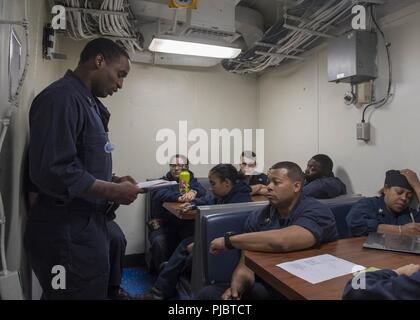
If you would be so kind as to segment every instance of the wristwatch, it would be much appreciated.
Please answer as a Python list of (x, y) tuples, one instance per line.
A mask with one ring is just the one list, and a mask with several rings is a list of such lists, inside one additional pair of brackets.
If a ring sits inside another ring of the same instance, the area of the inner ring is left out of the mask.
[(230, 237), (236, 234), (235, 232), (231, 231), (227, 232), (226, 232), (224, 236), (225, 246), (228, 249), (234, 249), (234, 247), (231, 242)]

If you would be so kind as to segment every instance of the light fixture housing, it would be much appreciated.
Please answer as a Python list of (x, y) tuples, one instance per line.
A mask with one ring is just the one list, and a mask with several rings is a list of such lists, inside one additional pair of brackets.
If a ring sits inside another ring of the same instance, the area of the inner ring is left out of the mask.
[(241, 53), (241, 49), (238, 48), (229, 43), (216, 42), (209, 40), (204, 40), (200, 39), (198, 40), (190, 38), (172, 37), (165, 35), (163, 35), (153, 38), (148, 48), (150, 51), (155, 52), (177, 54), (225, 59), (231, 59), (236, 57)]

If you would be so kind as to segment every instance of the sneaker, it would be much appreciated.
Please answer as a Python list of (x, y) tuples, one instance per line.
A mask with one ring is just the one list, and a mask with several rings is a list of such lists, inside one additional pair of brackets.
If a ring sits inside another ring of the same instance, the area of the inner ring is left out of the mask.
[(165, 300), (165, 298), (163, 294), (157, 289), (156, 288), (152, 288), (149, 292), (143, 294), (137, 295), (133, 298), (136, 300)]

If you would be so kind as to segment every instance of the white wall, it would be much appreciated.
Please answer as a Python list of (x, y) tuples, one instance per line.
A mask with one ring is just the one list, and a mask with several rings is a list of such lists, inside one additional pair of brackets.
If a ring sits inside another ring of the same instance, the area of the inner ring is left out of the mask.
[[(181, 70), (134, 63), (121, 91), (103, 101), (112, 114), (110, 122), (110, 139), (116, 148), (113, 154), (114, 172), (120, 175), (130, 174), (140, 182), (148, 178), (159, 177), (168, 171), (168, 166), (160, 166), (156, 160), (156, 151), (161, 142), (156, 142), (156, 135), (159, 129), (170, 128), (178, 134), (178, 120), (188, 120), (188, 130), (201, 127), (210, 135), (210, 129), (255, 129), (257, 121), (257, 77), (242, 77), (225, 72), (221, 68)], [(123, 230), (128, 240), (127, 254), (144, 252), (144, 196), (140, 195), (138, 200), (129, 206), (122, 206), (117, 212), (117, 221)], [(77, 63), (79, 54), (83, 47), (83, 42), (78, 43), (60, 38), (60, 50), (69, 56), (62, 66), (62, 73), (67, 69), (74, 69)], [(211, 166), (202, 164), (191, 168), (197, 176), (206, 177)]]
[[(295, 161), (304, 168), (311, 156), (319, 152), (329, 154), (334, 162), (337, 175), (345, 181), (349, 187), (349, 191), (366, 195), (374, 195), (383, 183), (385, 171), (391, 168), (399, 169), (408, 167), (420, 173), (420, 141), (417, 134), (420, 117), (419, 107), (420, 95), (420, 80), (419, 76), (420, 64), (419, 54), (420, 50), (420, 5), (417, 4), (385, 18), (383, 22), (386, 39), (392, 43), (391, 50), (395, 96), (390, 104), (372, 112), (369, 118), (372, 128), (372, 140), (368, 143), (356, 140), (356, 123), (361, 122), (362, 110), (344, 105), (343, 94), (350, 89), (349, 85), (327, 83), (327, 53), (325, 48), (319, 51), (302, 63), (295, 63), (280, 71), (268, 73), (259, 79), (259, 127), (265, 129), (266, 143), (265, 155), (266, 167), (280, 160), (288, 160)], [(383, 46), (380, 41), (378, 92), (378, 96), (382, 96), (387, 80), (387, 68), (385, 63)]]
[[(343, 93), (349, 89), (347, 85), (327, 83), (327, 62), (325, 48), (305, 61), (265, 75), (260, 78), (235, 76), (217, 68), (206, 70), (179, 70), (148, 65), (134, 64), (121, 92), (104, 101), (111, 111), (110, 136), (116, 147), (113, 157), (115, 173), (130, 174), (138, 180), (159, 176), (168, 170), (165, 166), (158, 165), (155, 159), (157, 130), (164, 128), (178, 129), (178, 120), (187, 120), (189, 127), (206, 129), (265, 128), (265, 167), (281, 160), (292, 160), (304, 167), (311, 156), (319, 152), (330, 154), (333, 158), (338, 175), (349, 185), (349, 191), (372, 195), (381, 187), (386, 169), (409, 167), (420, 172), (417, 132), (420, 115), (417, 109), (420, 98), (419, 60), (420, 44), (420, 5), (409, 8), (416, 13), (399, 13), (385, 20), (385, 33), (392, 43), (391, 55), (394, 72), (395, 96), (391, 104), (373, 113), (369, 118), (373, 127), (371, 143), (366, 144), (355, 139), (355, 128), (361, 117), (361, 110), (343, 105)], [(31, 63), (18, 109), (13, 115), (11, 128), (1, 154), (0, 184), (8, 214), (8, 233), (7, 244), (10, 269), (22, 269), (22, 223), (25, 213), (22, 196), (22, 172), (24, 152), (27, 142), (27, 117), (31, 101), (45, 86), (62, 76), (67, 68), (74, 69), (84, 43), (60, 39), (59, 52), (68, 54), (68, 61), (42, 61), (41, 43), (43, 23), (49, 19), (44, 1), (29, 1)], [(140, 196), (136, 203), (119, 209), (117, 219), (128, 239), (127, 254), (144, 252), (144, 197)], [(0, 116), (4, 115), (8, 107), (6, 89), (7, 77), (6, 50), (0, 50)], [(0, 0), (0, 18), (19, 19), (23, 16), (23, 1)], [(8, 46), (8, 28), (0, 25), (0, 41), (3, 48)], [(200, 165), (192, 168), (198, 176), (205, 176), (211, 165)], [(381, 71), (378, 85), (383, 86), (387, 76)], [(384, 66), (383, 52), (381, 51), (379, 65)]]

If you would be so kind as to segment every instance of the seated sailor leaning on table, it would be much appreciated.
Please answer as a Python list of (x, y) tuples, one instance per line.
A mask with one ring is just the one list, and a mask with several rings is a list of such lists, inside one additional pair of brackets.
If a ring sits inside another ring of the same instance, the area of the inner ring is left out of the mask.
[(310, 196), (319, 199), (328, 199), (343, 195), (347, 192), (345, 184), (338, 178), (334, 176), (333, 169), (333, 162), (330, 157), (324, 154), (317, 154), (308, 161), (306, 170), (305, 171), (305, 183), (303, 187), (303, 192), (306, 196)]
[[(288, 252), (310, 248), (325, 242), (335, 240), (337, 236), (336, 222), (331, 210), (325, 205), (311, 197), (307, 197), (301, 192), (304, 179), (304, 175), (300, 167), (292, 162), (279, 162), (271, 167), (269, 171), (269, 183), (267, 187), (268, 191), (266, 195), (270, 202), (268, 206), (251, 214), (246, 221), (243, 234), (236, 234), (228, 233), (223, 237), (214, 239), (210, 246), (210, 252), (216, 255), (219, 251), (236, 248), (243, 250), (249, 250), (267, 252)], [(203, 288), (198, 295), (198, 299), (222, 299), (226, 300), (247, 299), (273, 299), (284, 298), (266, 283), (256, 277), (253, 272), (245, 266), (243, 251), (240, 260), (232, 275), (230, 283), (213, 285)]]
[[(227, 204), (234, 203), (251, 202), (250, 187), (242, 181), (243, 177), (232, 164), (218, 164), (209, 171), (209, 178), (211, 195), (193, 200), (191, 204), (194, 206), (199, 205), (204, 205)], [(160, 273), (150, 292), (140, 296), (138, 298), (144, 300), (160, 300), (173, 298), (176, 294), (176, 286), (181, 275), (185, 275), (190, 278), (190, 270), (192, 263), (192, 256), (193, 236), (182, 240)]]
[(244, 181), (246, 183), (251, 187), (251, 195), (264, 195), (267, 191), (268, 178), (266, 174), (255, 171), (257, 165), (256, 158), (256, 154), (252, 151), (243, 151), (240, 158), (240, 167), (239, 171), (245, 176)]
[(415, 172), (409, 169), (405, 169), (400, 171), (394, 170), (387, 171), (383, 189), (380, 191), (381, 197), (371, 197), (362, 199), (353, 206), (346, 219), (349, 230), (352, 236), (362, 236), (367, 235), (371, 232), (386, 233), (393, 233), (409, 235), (420, 235), (420, 213), (416, 210), (408, 208), (414, 191), (419, 199), (420, 193), (420, 183)]
[[(194, 223), (192, 220), (183, 220), (179, 219), (169, 212), (163, 206), (163, 202), (190, 202), (196, 198), (205, 196), (206, 191), (197, 180), (190, 170), (190, 191), (182, 196), (178, 184), (172, 186), (156, 189), (151, 192), (151, 219), (148, 223), (150, 232), (149, 235), (150, 249), (152, 265), (152, 269), (157, 272), (161, 269), (163, 265), (169, 258), (179, 243), (184, 239), (193, 235)], [(170, 181), (175, 181), (179, 182), (179, 177), (182, 169), (189, 169), (189, 161), (185, 156), (177, 154), (170, 159), (169, 171), (162, 179)]]

